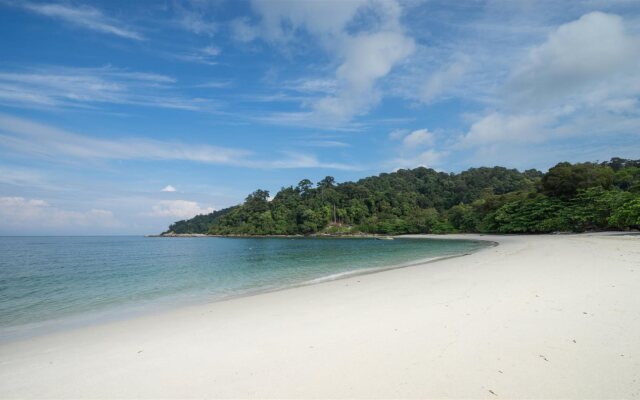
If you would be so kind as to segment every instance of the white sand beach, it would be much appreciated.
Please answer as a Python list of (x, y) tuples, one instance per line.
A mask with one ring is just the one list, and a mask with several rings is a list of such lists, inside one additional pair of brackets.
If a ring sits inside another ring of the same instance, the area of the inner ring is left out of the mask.
[(72, 330), (0, 345), (0, 397), (5, 398), (277, 398), (640, 398), (640, 236), (589, 235), (499, 236), (458, 235), (445, 237), (481, 238), (500, 244), (471, 255), (426, 264), (176, 310)]

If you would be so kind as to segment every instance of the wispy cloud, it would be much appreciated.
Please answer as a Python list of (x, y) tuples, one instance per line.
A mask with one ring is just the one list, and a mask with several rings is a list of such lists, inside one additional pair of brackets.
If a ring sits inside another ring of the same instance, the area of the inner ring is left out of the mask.
[(123, 227), (122, 223), (116, 219), (111, 211), (100, 209), (92, 209), (84, 211), (73, 211), (53, 206), (42, 200), (38, 199), (32, 199), (21, 197), (6, 197), (0, 197), (0, 221), (2, 221), (1, 229), (10, 229), (15, 228), (19, 230), (25, 229), (25, 225), (35, 224), (41, 228), (58, 228), (81, 227), (89, 227), (94, 229)]
[(143, 40), (144, 38), (141, 34), (125, 26), (120, 22), (112, 18), (107, 16), (99, 9), (87, 6), (73, 6), (68, 4), (58, 3), (11, 2), (5, 4), (17, 6), (34, 13), (62, 21), (79, 27), (98, 32), (135, 40)]
[(346, 148), (351, 146), (350, 144), (342, 141), (332, 140), (309, 140), (302, 142), (298, 142), (298, 145), (306, 147), (332, 148)]
[(217, 57), (221, 54), (222, 50), (218, 47), (211, 45), (186, 53), (171, 53), (171, 57), (181, 61), (198, 63), (212, 66), (218, 64)]
[(317, 78), (302, 78), (277, 84), (283, 88), (295, 92), (315, 94), (324, 94), (329, 95), (336, 94), (338, 87), (338, 83), (335, 79)]
[(290, 152), (284, 151), (281, 153), (285, 156), (277, 160), (245, 160), (242, 164), (243, 166), (256, 168), (279, 169), (292, 169), (313, 168), (317, 168), (341, 170), (358, 170), (363, 169), (356, 165), (342, 163), (321, 161), (315, 155), (296, 152)]
[(188, 0), (186, 1), (174, 1), (170, 3), (175, 14), (175, 21), (179, 27), (189, 32), (200, 35), (212, 37), (218, 31), (219, 25), (214, 19), (214, 15), (216, 8), (215, 2), (195, 0)]
[(260, 34), (259, 30), (256, 26), (251, 24), (247, 18), (237, 18), (229, 22), (229, 26), (231, 33), (233, 39), (239, 42), (250, 42), (258, 38), (259, 34)]
[(211, 100), (199, 98), (191, 98), (180, 94), (180, 90), (175, 87), (175, 80), (169, 76), (157, 74), (131, 71), (106, 66), (98, 68), (45, 67), (15, 71), (0, 71), (0, 103), (10, 106), (20, 106), (62, 108), (93, 108), (100, 104), (131, 105), (199, 111), (213, 111), (217, 106)]
[(251, 150), (213, 146), (206, 144), (187, 144), (175, 141), (162, 141), (145, 138), (130, 137), (119, 139), (101, 139), (78, 134), (8, 115), (0, 114), (0, 148), (4, 147), (19, 152), (53, 159), (116, 160), (174, 160), (251, 168), (272, 169), (305, 168), (321, 168), (351, 170), (358, 168), (354, 165), (319, 161), (315, 155), (299, 153), (282, 153), (286, 156), (275, 160), (266, 160), (258, 158)]
[(232, 81), (228, 80), (211, 80), (206, 82), (195, 85), (194, 87), (199, 88), (200, 88), (223, 89), (232, 87), (234, 83)]
[(177, 142), (166, 142), (149, 139), (127, 137), (129, 138), (107, 140), (77, 134), (27, 120), (0, 114), (0, 136), (2, 140), (2, 146), (23, 152), (52, 157), (59, 156), (86, 159), (136, 159), (159, 160), (180, 160), (216, 164), (235, 164), (246, 157), (251, 153), (245, 150), (225, 148), (205, 145), (188, 145)]
[(46, 183), (45, 175), (41, 172), (29, 169), (12, 166), (11, 167), (0, 165), (0, 184), (4, 184), (14, 186), (21, 186), (42, 185)]
[(160, 191), (163, 192), (175, 192), (177, 191), (176, 188), (171, 185), (167, 185)]

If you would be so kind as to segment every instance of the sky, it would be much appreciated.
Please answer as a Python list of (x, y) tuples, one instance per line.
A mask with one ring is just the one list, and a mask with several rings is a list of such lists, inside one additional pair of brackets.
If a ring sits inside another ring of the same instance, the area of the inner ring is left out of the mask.
[(637, 0), (531, 1), (419, 1), (415, 0), (271, 1), (40, 1), (0, 0), (0, 235), (70, 235), (159, 233), (174, 221), (234, 205), (258, 188), (276, 192), (305, 178), (316, 182), (329, 174), (341, 182), (404, 168), (423, 166), (446, 172), (458, 172), (471, 167), (500, 165), (512, 168), (545, 170), (561, 161), (602, 161), (613, 157), (640, 158), (640, 4)]

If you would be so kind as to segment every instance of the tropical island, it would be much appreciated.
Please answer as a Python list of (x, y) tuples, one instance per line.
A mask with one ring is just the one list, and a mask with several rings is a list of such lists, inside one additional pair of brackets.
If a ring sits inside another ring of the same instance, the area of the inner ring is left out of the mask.
[(640, 229), (640, 160), (615, 158), (605, 162), (559, 163), (545, 173), (532, 169), (523, 172), (502, 167), (472, 168), (457, 174), (441, 172), (422, 167), (369, 177), (353, 182), (336, 183), (333, 177), (328, 176), (315, 185), (309, 179), (303, 179), (295, 186), (284, 187), (272, 198), (267, 190), (257, 190), (247, 196), (243, 204), (174, 223), (161, 235), (217, 235), (240, 236), (271, 235), (327, 235), (449, 233), (532, 233), (575, 232)]

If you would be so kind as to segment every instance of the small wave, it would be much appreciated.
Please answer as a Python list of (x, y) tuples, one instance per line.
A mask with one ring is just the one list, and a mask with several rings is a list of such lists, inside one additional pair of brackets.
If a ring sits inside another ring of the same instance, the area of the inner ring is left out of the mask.
[(344, 279), (349, 277), (370, 274), (390, 270), (420, 265), (444, 259), (466, 254), (468, 253), (455, 254), (457, 255), (435, 257), (416, 260), (409, 263), (405, 263), (385, 266), (379, 267), (358, 269), (332, 274), (305, 281), (295, 286), (303, 286)]

